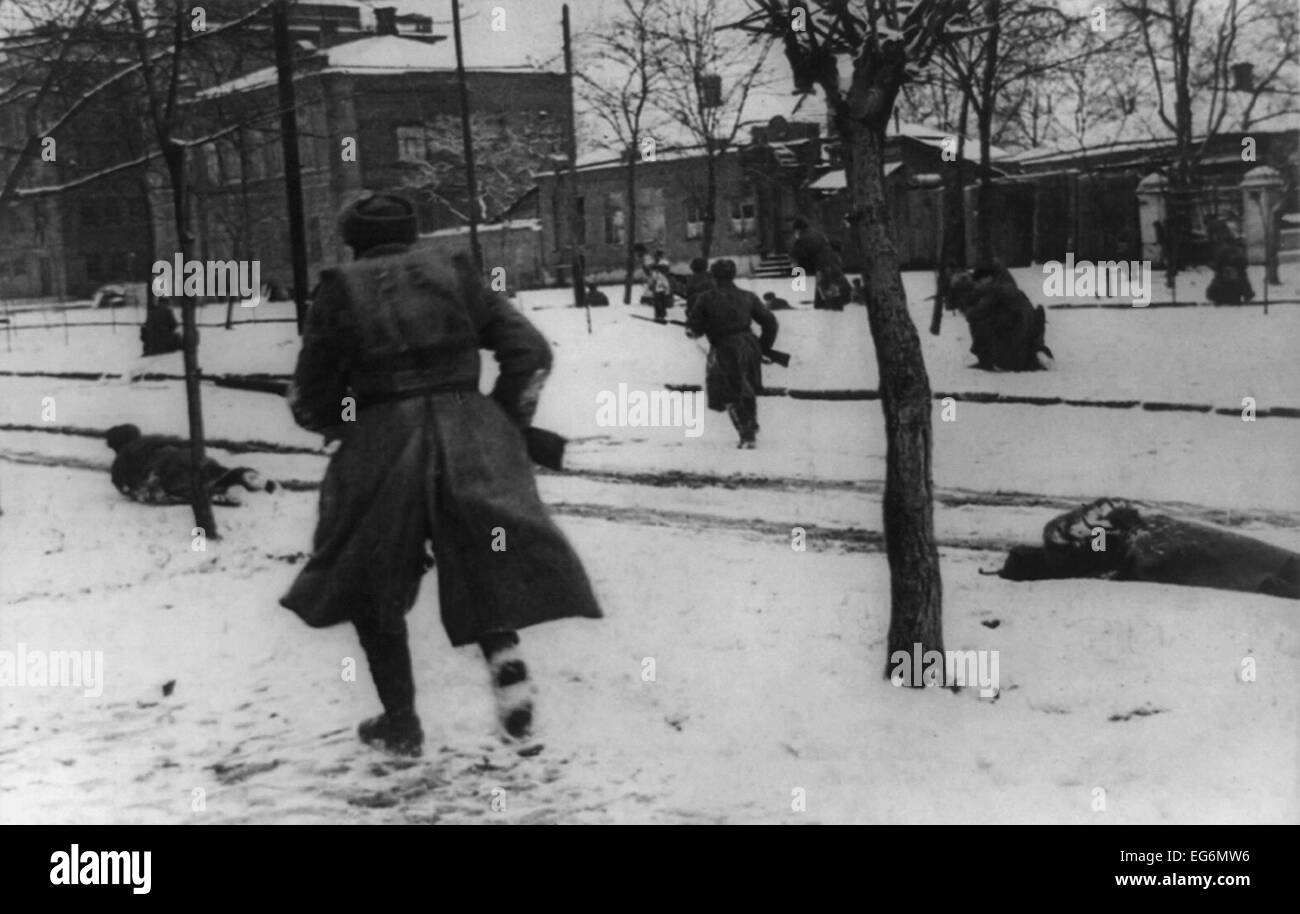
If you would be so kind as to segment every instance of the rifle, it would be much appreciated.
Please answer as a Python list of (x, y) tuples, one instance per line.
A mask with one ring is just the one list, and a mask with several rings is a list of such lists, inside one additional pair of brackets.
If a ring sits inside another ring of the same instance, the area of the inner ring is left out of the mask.
[[(769, 359), (774, 363), (782, 367), (788, 367), (791, 358), (789, 354), (773, 348), (763, 352), (763, 355)], [(677, 325), (683, 327), (687, 327), (686, 322), (678, 319), (668, 319), (666, 323)], [(640, 315), (631, 315), (632, 318), (655, 323), (660, 323), (652, 318)]]
[[(563, 470), (563, 457), (567, 439), (556, 433), (535, 426), (522, 429), (528, 454), (531, 460), (541, 466), (556, 471)], [(266, 376), (237, 376), (225, 375), (212, 378), (217, 386), (285, 396), (289, 386), (289, 382)]]

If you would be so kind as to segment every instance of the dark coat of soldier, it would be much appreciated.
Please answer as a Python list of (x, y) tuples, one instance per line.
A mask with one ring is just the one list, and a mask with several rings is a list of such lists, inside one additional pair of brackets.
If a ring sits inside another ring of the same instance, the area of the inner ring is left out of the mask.
[(182, 339), (175, 316), (166, 302), (159, 300), (148, 306), (145, 321), (141, 327), (140, 334), (143, 345), (143, 356), (159, 355), (182, 350)]
[(1255, 295), (1247, 271), (1248, 261), (1244, 243), (1224, 224), (1219, 221), (1215, 235), (1211, 264), (1213, 275), (1206, 292), (1207, 300), (1216, 305), (1232, 305), (1250, 303)]
[[(112, 483), (123, 494), (137, 502), (154, 505), (177, 505), (191, 503), (191, 442), (176, 437), (159, 435), (142, 435), (138, 426), (127, 424), (113, 427), (106, 432), (106, 441), (116, 454), (110, 470)], [(248, 467), (227, 468), (211, 457), (206, 457), (203, 464), (202, 477), (210, 499), (214, 504), (234, 506), (242, 503), (234, 489), (237, 485), (251, 491), (275, 491), (277, 485)]]
[(841, 257), (823, 231), (812, 226), (804, 218), (796, 218), (793, 223), (795, 231), (795, 240), (791, 248), (791, 260), (808, 275), (815, 277), (816, 285), (814, 307), (818, 309), (842, 310), (851, 296), (851, 287), (844, 275)]
[[(1251, 592), (1300, 600), (1300, 554), (1237, 533), (1156, 513), (1123, 499), (1102, 498), (1052, 519), (1044, 529), (1042, 546), (1014, 546), (999, 576), (1015, 581), (1089, 577), (1185, 585)], [(1104, 550), (1094, 547), (1104, 534)]]
[[(523, 661), (516, 656), (519, 628), (567, 617), (599, 618), (601, 613), (581, 562), (540, 501), (523, 439), (552, 360), (549, 344), (525, 317), (485, 286), (465, 257), (444, 260), (410, 246), (416, 240), (415, 211), (402, 197), (380, 194), (359, 201), (343, 213), (342, 234), (359, 259), (325, 273), (308, 320), (289, 400), (298, 425), (342, 441), (323, 479), (312, 556), (281, 602), (314, 627), (352, 621), (359, 633), (386, 713), (361, 725), (361, 739), (394, 752), (418, 756), (422, 739), (414, 698), (405, 616), (415, 603), (430, 546), (437, 572), (441, 620), (453, 646), (478, 642), (493, 669), (501, 725), (512, 738), (523, 738), (531, 726), (531, 700), (510, 697), (527, 678)], [(480, 348), (494, 351), (500, 370), (491, 397), (479, 393)]]
[(969, 279), (956, 277), (948, 294), (966, 314), (972, 337), (971, 353), (976, 356), (978, 367), (985, 370), (1020, 371), (1040, 370), (1044, 367), (1039, 358), (1040, 353), (1052, 357), (1045, 343), (1046, 314), (1042, 306), (1035, 307), (1018, 287), (1005, 267), (994, 266), (975, 269)]
[[(778, 321), (756, 295), (735, 286), (736, 266), (732, 260), (718, 260), (712, 266), (710, 271), (717, 287), (699, 294), (687, 317), (688, 336), (706, 336), (711, 345), (706, 368), (706, 403), (711, 410), (727, 412), (740, 437), (740, 448), (754, 448), (759, 427), (757, 420), (757, 397), (762, 390), (762, 357), (774, 344), (778, 331)], [(758, 323), (762, 334), (761, 339), (753, 334), (751, 325)]]
[(702, 258), (696, 258), (690, 263), (691, 273), (685, 282), (684, 295), (688, 311), (694, 304), (698, 296), (704, 292), (709, 291), (715, 288), (715, 283), (708, 269), (708, 262)]

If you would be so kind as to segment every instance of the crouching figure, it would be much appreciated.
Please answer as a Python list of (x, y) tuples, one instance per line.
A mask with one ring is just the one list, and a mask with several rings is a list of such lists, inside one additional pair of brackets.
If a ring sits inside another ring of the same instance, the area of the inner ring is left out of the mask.
[(975, 269), (970, 274), (959, 274), (954, 278), (949, 291), (950, 302), (967, 317), (972, 339), (971, 351), (977, 358), (977, 367), (986, 370), (1009, 371), (1032, 371), (1047, 368), (1053, 356), (1045, 341), (1046, 314), (1042, 306), (1033, 306), (1005, 267), (993, 265)]

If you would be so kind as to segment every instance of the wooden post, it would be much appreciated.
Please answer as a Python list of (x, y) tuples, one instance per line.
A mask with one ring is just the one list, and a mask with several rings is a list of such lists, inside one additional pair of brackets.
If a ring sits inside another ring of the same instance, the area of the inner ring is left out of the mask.
[(277, 0), (272, 9), (272, 14), (277, 75), (278, 97), (281, 113), (281, 134), (287, 198), (295, 306), (298, 331), (302, 335), (306, 312), (305, 301), (307, 290), (307, 262), (303, 202), (291, 50), (288, 26), (288, 0)]
[[(563, 42), (567, 92), (568, 129), (566, 133), (566, 140), (569, 171), (569, 199), (567, 209), (567, 222), (571, 253), (571, 264), (575, 307), (585, 307), (588, 333), (592, 332), (590, 308), (586, 301), (582, 259), (577, 236), (577, 203), (576, 136), (573, 64), (569, 8), (566, 3), (562, 9)], [(629, 233), (634, 231), (634, 226), (628, 226)]]
[(477, 272), (481, 275), (483, 271), (483, 259), (478, 233), (478, 200), (471, 128), (470, 106), (463, 53), (459, 0), (452, 0), (458, 88), (460, 101), (462, 137), (465, 162), (468, 200), (468, 215), (471, 253)]

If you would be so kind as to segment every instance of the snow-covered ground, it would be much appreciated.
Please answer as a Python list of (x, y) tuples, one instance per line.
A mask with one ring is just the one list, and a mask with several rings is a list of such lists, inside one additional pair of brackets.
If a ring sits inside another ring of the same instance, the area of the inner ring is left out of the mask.
[[(1300, 550), (1300, 419), (1056, 405), (956, 402), (954, 421), (935, 420), (936, 523), (943, 561), (946, 647), (999, 652), (1000, 694), (897, 689), (884, 679), (889, 584), (879, 536), (884, 444), (879, 402), (763, 398), (759, 451), (737, 451), (726, 417), (707, 412), (700, 438), (676, 428), (604, 427), (596, 418), (599, 393), (702, 383), (703, 355), (680, 331), (631, 318), (641, 307), (581, 311), (562, 307), (565, 291), (525, 292), (519, 303), (554, 343), (557, 364), (536, 421), (571, 437), (568, 473), (539, 475), (540, 490), (587, 564), (608, 618), (542, 625), (523, 636), (540, 688), (541, 754), (523, 758), (493, 737), (486, 674), (477, 652), (447, 646), (430, 580), (411, 619), (426, 758), (398, 763), (358, 744), (353, 730), (378, 704), (351, 628), (310, 630), (276, 604), (308, 550), (324, 456), (276, 397), (203, 385), (207, 433), (238, 453), (213, 452), (293, 484), (240, 509), (217, 509), (224, 538), (194, 552), (188, 509), (136, 506), (112, 490), (103, 439), (49, 432), (134, 422), (149, 431), (185, 433), (184, 395), (177, 381), (78, 380), (13, 372), (120, 372), (140, 362), (134, 327), (62, 328), (61, 315), (13, 314), (15, 330), (0, 346), (0, 543), (0, 649), (102, 651), (103, 690), (0, 686), (0, 822), (1295, 822), (1299, 817), (1300, 603), (1229, 592), (1088, 580), (1014, 584), (976, 573), (998, 565), (1007, 545), (1033, 541), (1053, 514), (1098, 495), (1124, 495)], [(1300, 308), (1052, 309), (1047, 333), (1058, 360), (1053, 372), (996, 376), (972, 370), (965, 321), (947, 314), (940, 337), (928, 335), (930, 276), (908, 273), (906, 283), (935, 392), (1188, 403), (1239, 410), (1248, 396), (1262, 409), (1300, 406)], [(807, 390), (874, 389), (878, 378), (863, 310), (813, 311), (779, 313), (790, 369), (766, 368), (768, 384)], [(202, 367), (210, 372), (291, 372), (297, 344), (291, 323), (203, 329)], [(1286, 264), (1273, 298), (1300, 298), (1300, 270)], [(1023, 289), (1040, 302), (1041, 272), (1017, 271)], [(180, 355), (147, 360), (150, 371), (180, 374)], [(812, 295), (761, 282), (797, 304)], [(791, 549), (792, 528), (807, 531), (807, 552)], [(357, 682), (343, 681), (345, 657), (358, 661)], [(262, 305), (257, 316), (286, 316), (284, 305)], [(103, 312), (78, 311), (69, 320), (108, 319)]]

